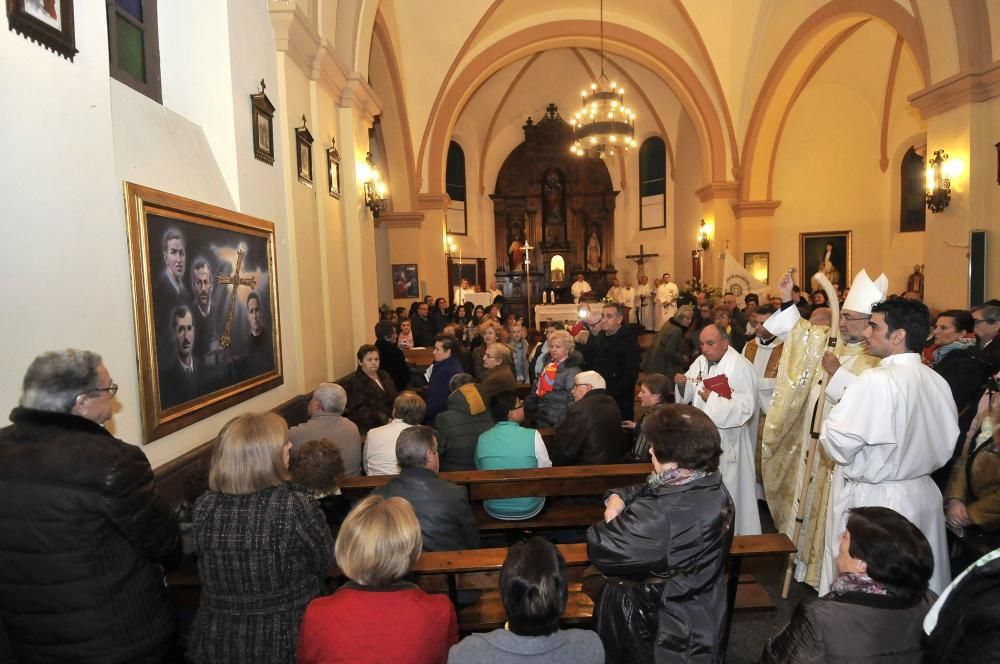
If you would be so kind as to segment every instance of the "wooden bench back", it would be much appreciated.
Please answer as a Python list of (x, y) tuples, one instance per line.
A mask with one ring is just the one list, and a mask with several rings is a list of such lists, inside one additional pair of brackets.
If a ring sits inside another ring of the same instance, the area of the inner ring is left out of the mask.
[[(608, 490), (633, 484), (643, 481), (651, 471), (651, 464), (614, 464), (606, 465), (483, 471), (456, 471), (439, 473), (439, 478), (467, 487), (472, 501), (479, 501), (488, 499), (533, 496), (553, 497), (558, 496), (601, 496)], [(353, 498), (364, 497), (373, 489), (381, 486), (397, 476), (393, 475), (341, 478), (339, 483), (342, 493)]]

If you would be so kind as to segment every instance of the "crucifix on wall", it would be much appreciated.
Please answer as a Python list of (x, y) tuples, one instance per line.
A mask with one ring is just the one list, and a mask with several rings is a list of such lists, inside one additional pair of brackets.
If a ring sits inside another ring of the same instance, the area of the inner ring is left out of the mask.
[(627, 255), (626, 258), (635, 261), (638, 267), (637, 270), (637, 280), (644, 276), (644, 263), (651, 258), (658, 257), (658, 253), (644, 254), (644, 245), (640, 243), (640, 253), (633, 255)]

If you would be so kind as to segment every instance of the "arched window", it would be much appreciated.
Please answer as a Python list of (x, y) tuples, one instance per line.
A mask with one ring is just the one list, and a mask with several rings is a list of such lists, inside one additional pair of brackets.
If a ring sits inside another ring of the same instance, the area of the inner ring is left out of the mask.
[(457, 235), (467, 235), (466, 184), (465, 161), (464, 151), (456, 141), (450, 141), (446, 164), (446, 192), (451, 200), (447, 213), (447, 233)]
[(926, 208), (925, 203), (925, 182), (926, 184), (924, 158), (911, 146), (902, 158), (900, 174), (900, 232), (925, 231)]
[(641, 218), (640, 223), (640, 230), (658, 229), (666, 227), (666, 203), (665, 199), (666, 183), (666, 148), (664, 140), (655, 136), (647, 139), (641, 144), (639, 155), (639, 181)]

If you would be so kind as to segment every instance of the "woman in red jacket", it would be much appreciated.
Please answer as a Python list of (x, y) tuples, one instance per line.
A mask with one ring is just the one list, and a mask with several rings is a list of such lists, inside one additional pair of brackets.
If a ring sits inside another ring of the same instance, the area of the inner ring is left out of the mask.
[(401, 581), (420, 555), (422, 544), (420, 525), (409, 502), (402, 498), (384, 498), (374, 494), (360, 502), (344, 521), (337, 540), (335, 552), (337, 563), (350, 581), (331, 596), (319, 598), (310, 603), (301, 624), (297, 661), (301, 664), (330, 664), (338, 662), (406, 662), (410, 664), (444, 664), (450, 647), (458, 642), (457, 618), (450, 600), (445, 595), (429, 595), (413, 584)]

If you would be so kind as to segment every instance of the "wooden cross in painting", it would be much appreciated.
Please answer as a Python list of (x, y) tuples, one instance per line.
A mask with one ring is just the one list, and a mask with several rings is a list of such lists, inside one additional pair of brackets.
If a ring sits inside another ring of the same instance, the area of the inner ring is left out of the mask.
[(649, 254), (644, 253), (644, 245), (640, 243), (640, 250), (639, 254), (633, 255), (627, 255), (626, 258), (636, 261), (638, 267), (637, 272), (637, 280), (644, 276), (644, 264), (647, 260), (658, 256), (657, 252)]
[(238, 287), (242, 285), (248, 286), (253, 289), (256, 284), (256, 277), (241, 277), (240, 273), (245, 252), (241, 248), (237, 253), (237, 261), (235, 269), (232, 275), (228, 277), (221, 275), (217, 275), (217, 283), (221, 285), (228, 285), (233, 287), (229, 299), (229, 305), (226, 317), (226, 323), (224, 333), (220, 339), (220, 345), (225, 349), (229, 348), (231, 339), (231, 329), (234, 311), (238, 295)]

